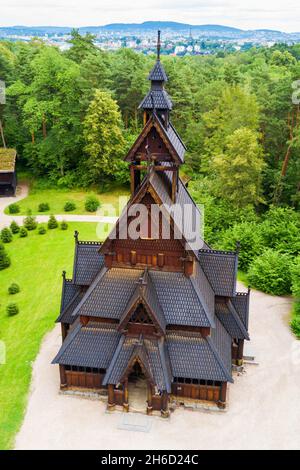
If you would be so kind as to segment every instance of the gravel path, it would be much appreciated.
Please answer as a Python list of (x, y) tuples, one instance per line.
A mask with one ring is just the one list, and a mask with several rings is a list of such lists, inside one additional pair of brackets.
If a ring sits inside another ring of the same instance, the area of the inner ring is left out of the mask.
[[(28, 196), (28, 187), (26, 184), (18, 185), (17, 197), (6, 197), (0, 198), (0, 229), (9, 226), (13, 219), (21, 226), (23, 222), (24, 216), (12, 215), (8, 215), (4, 214), (5, 208), (14, 202), (16, 202)], [(117, 221), (117, 217), (112, 217), (92, 215), (86, 215), (64, 214), (63, 215), (57, 214), (55, 216), (58, 221), (64, 220), (68, 222), (83, 222), (106, 223), (113, 224)], [(50, 215), (37, 215), (36, 220), (40, 223), (44, 223), (48, 221)]]
[[(128, 415), (118, 412), (108, 414), (104, 403), (87, 399), (59, 394), (59, 373), (57, 367), (50, 364), (61, 343), (59, 326), (57, 325), (46, 337), (33, 367), (33, 377), (28, 406), (24, 421), (16, 440), (16, 449), (186, 449), (300, 449), (300, 342), (295, 340), (288, 327), (291, 299), (270, 296), (254, 290), (251, 295), (250, 314), (250, 322), (251, 348), (254, 352), (259, 365), (246, 365), (244, 375), (234, 376), (235, 383), (229, 388), (229, 407), (227, 412), (202, 412), (179, 409), (174, 412), (169, 420), (139, 415)], [(144, 421), (145, 432), (130, 430), (130, 420), (137, 416)], [(124, 424), (124, 420), (129, 420), (129, 424)]]

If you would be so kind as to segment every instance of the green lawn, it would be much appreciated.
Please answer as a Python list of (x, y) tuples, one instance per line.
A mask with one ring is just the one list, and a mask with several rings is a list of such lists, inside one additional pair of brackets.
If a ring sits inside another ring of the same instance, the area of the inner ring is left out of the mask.
[[(27, 215), (29, 209), (33, 215), (44, 214), (93, 214), (86, 211), (84, 205), (85, 200), (88, 195), (91, 194), (91, 191), (75, 190), (68, 190), (56, 188), (50, 189), (43, 189), (37, 188), (33, 185), (30, 189), (29, 196), (19, 202), (20, 212), (16, 215)], [(102, 205), (107, 204), (112, 204), (117, 212), (117, 217), (119, 214), (119, 196), (129, 196), (128, 188), (123, 186), (121, 186), (112, 188), (108, 191), (96, 195)], [(67, 201), (73, 201), (76, 205), (76, 209), (71, 212), (64, 212), (64, 206)], [(40, 203), (48, 203), (50, 207), (50, 210), (42, 213), (37, 211)], [(8, 208), (6, 208), (5, 213), (9, 214)]]
[[(44, 235), (38, 235), (37, 231), (29, 232), (28, 238), (19, 238), (15, 236), (13, 242), (5, 246), (11, 258), (11, 266), (7, 269), (0, 271), (0, 340), (4, 342), (6, 347), (6, 363), (0, 366), (0, 449), (10, 449), (13, 445), (14, 437), (21, 424), (26, 405), (31, 377), (31, 365), (37, 355), (42, 339), (46, 332), (52, 328), (59, 311), (61, 288), (61, 273), (64, 268), (67, 272), (68, 277), (72, 275), (72, 269), (74, 250), (73, 230), (80, 231), (80, 239), (96, 240), (96, 224), (86, 223), (70, 223), (67, 232), (59, 229), (49, 231)], [(6, 313), (6, 305), (10, 302), (16, 302), (21, 310), (16, 317), (8, 317)], [(21, 292), (15, 295), (8, 295), (7, 288), (13, 282), (17, 282), (21, 288)]]

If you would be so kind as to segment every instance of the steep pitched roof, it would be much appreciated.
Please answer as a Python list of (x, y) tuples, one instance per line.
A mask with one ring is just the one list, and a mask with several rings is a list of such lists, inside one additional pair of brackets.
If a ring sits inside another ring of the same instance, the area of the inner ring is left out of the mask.
[(86, 315), (105, 318), (115, 319), (119, 319), (133, 294), (136, 287), (136, 283), (143, 274), (143, 270), (119, 268), (113, 268), (109, 270), (105, 269), (101, 271), (88, 290), (80, 303), (73, 313), (73, 315)]
[(199, 294), (199, 289), (195, 288), (194, 282), (190, 277), (186, 277), (183, 273), (169, 272), (150, 270), (149, 275), (152, 280), (167, 323), (173, 325), (186, 325), (202, 327), (214, 327), (214, 316), (213, 303), (206, 304), (203, 300), (204, 296)]
[(218, 250), (204, 249), (200, 249), (198, 253), (198, 258), (201, 265), (214, 290), (215, 294), (221, 296), (234, 296), (236, 292), (236, 281), (238, 260), (238, 256), (236, 252), (231, 252)]
[(220, 299), (216, 301), (216, 314), (218, 318), (229, 334), (232, 338), (241, 339), (245, 339), (249, 340), (249, 336), (245, 325), (241, 319), (234, 306), (230, 299), (224, 300), (226, 299)]
[(103, 385), (110, 384), (116, 384), (126, 377), (135, 361), (138, 360), (144, 368), (145, 371), (159, 390), (164, 390), (171, 391), (171, 378), (168, 371), (168, 367), (166, 363), (166, 357), (165, 352), (162, 346), (162, 341), (158, 340), (141, 338), (139, 339), (122, 336), (103, 381)]
[(16, 150), (14, 149), (0, 148), (0, 173), (12, 173), (15, 171), (16, 155)]
[(248, 330), (249, 318), (249, 309), (250, 293), (250, 289), (248, 289), (248, 292), (237, 292), (237, 294), (233, 297), (231, 297), (231, 301), (247, 330)]
[(147, 270), (145, 270), (143, 276), (137, 284), (135, 290), (126, 307), (120, 319), (119, 328), (120, 329), (124, 327), (130, 319), (132, 314), (141, 302), (144, 305), (150, 316), (154, 324), (156, 324), (159, 329), (162, 333), (165, 331), (166, 323), (163, 312), (158, 299), (157, 294)]
[[(188, 325), (200, 327), (214, 327), (214, 301), (207, 297), (211, 294), (204, 291), (201, 285), (197, 287), (192, 279), (179, 272), (169, 272), (148, 270), (148, 281), (143, 294), (143, 299), (156, 317), (158, 323), (163, 330), (166, 324), (181, 325)], [(140, 294), (137, 289), (137, 283), (143, 275), (144, 270), (125, 268), (112, 268), (108, 270), (104, 268), (86, 292), (73, 312), (73, 316), (82, 315), (120, 320), (126, 316), (134, 302), (138, 300)]]
[(171, 111), (172, 109), (172, 102), (168, 94), (164, 89), (159, 89), (161, 90), (150, 90), (147, 94), (143, 99), (138, 108), (140, 109), (151, 110), (167, 110)]
[(99, 251), (100, 246), (103, 244), (99, 242), (79, 241), (75, 243), (75, 252), (73, 274), (73, 283), (79, 285), (90, 285), (91, 283), (104, 265), (104, 256)]
[(231, 371), (231, 339), (218, 320), (217, 327), (212, 329), (212, 336), (203, 338), (199, 334), (180, 332), (171, 332), (167, 333), (166, 342), (170, 358), (172, 373), (174, 377), (180, 377), (219, 381), (226, 381), (233, 382)]
[(168, 78), (163, 66), (160, 60), (157, 60), (149, 74), (148, 79), (148, 80), (153, 81), (158, 81), (167, 82), (168, 80)]
[[(59, 317), (57, 318), (56, 322), (59, 322), (69, 324), (73, 324), (76, 318), (72, 315), (74, 310), (82, 299), (84, 295), (85, 291), (85, 289), (83, 289), (79, 286), (74, 286), (74, 284), (70, 284), (76, 288), (76, 289), (73, 295), (68, 302), (65, 302), (65, 297), (63, 297), (62, 307), (60, 313)], [(70, 285), (69, 283), (68, 288)]]
[(58, 353), (51, 363), (55, 364), (56, 363), (65, 365), (100, 368), (101, 369), (106, 369), (109, 365), (118, 343), (121, 335), (112, 325), (95, 323), (89, 322), (86, 326), (82, 326), (79, 322), (67, 336), (63, 344)]
[[(149, 182), (158, 196), (160, 203), (169, 214), (173, 220), (178, 233), (182, 233), (183, 237), (186, 242), (186, 249), (194, 252), (198, 258), (198, 250), (188, 246), (195, 241), (195, 236), (196, 222), (202, 222), (202, 214), (189, 194), (180, 178), (178, 181), (178, 188), (176, 202), (181, 208), (181, 212), (184, 217), (183, 224), (181, 219), (176, 223), (172, 209), (173, 204), (171, 199), (170, 182), (167, 172), (158, 172), (152, 171), (150, 175)], [(203, 247), (208, 248), (204, 240), (201, 241)]]
[(128, 153), (124, 159), (126, 161), (130, 161), (136, 157), (136, 153), (138, 149), (149, 133), (153, 127), (155, 128), (170, 152), (175, 161), (180, 164), (184, 162), (185, 147), (182, 141), (175, 130), (172, 124), (169, 124), (167, 129), (163, 124), (157, 115), (154, 112), (152, 118), (148, 120), (142, 131), (132, 146)]

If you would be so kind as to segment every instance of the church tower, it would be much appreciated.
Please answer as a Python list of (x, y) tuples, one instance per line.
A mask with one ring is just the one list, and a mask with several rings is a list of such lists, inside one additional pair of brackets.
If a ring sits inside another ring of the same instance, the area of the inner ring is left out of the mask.
[(143, 110), (143, 116), (144, 128), (126, 157), (126, 161), (131, 163), (130, 169), (131, 173), (131, 195), (135, 194), (141, 182), (141, 173), (149, 170), (149, 166), (152, 166), (154, 171), (172, 173), (172, 182), (171, 199), (175, 204), (178, 190), (178, 185), (179, 167), (184, 161), (184, 156), (186, 148), (171, 122), (170, 115), (172, 108), (172, 102), (164, 86), (168, 78), (160, 59), (160, 31), (158, 31), (157, 52), (157, 56), (156, 61), (148, 77), (151, 84), (150, 90), (140, 104), (139, 109)]

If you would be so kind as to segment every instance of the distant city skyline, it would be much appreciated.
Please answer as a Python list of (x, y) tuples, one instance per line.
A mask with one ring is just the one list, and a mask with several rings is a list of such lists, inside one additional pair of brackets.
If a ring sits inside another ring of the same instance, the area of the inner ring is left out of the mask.
[(0, 26), (13, 26), (17, 25), (34, 26), (69, 26), (73, 27), (86, 26), (98, 26), (110, 23), (140, 23), (146, 21), (174, 21), (195, 24), (218, 24), (245, 29), (274, 29), (289, 32), (295, 32), (300, 30), (300, 0), (242, 0), (188, 0), (184, 2), (177, 0), (146, 0), (142, 2), (135, 0), (89, 0), (82, 1), (76, 0), (64, 0), (62, 4), (57, 0), (12, 0), (4, 5), (1, 0), (0, 13)]

